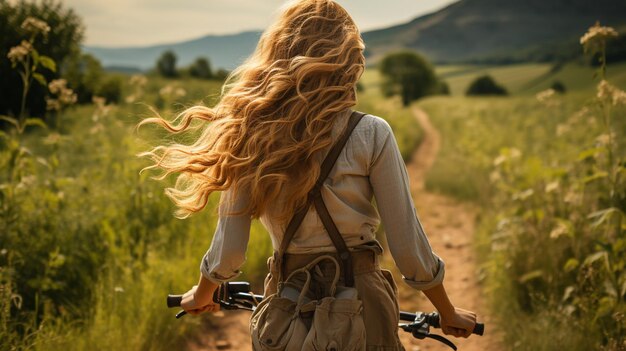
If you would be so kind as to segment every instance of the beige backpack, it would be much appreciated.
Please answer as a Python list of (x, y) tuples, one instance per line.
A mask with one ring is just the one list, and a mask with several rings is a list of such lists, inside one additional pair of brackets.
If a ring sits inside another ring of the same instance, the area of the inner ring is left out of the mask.
[[(263, 300), (254, 311), (251, 318), (251, 333), (254, 350), (365, 350), (365, 328), (362, 316), (362, 304), (354, 287), (337, 287), (340, 271), (340, 265), (333, 256), (324, 255), (317, 258), (306, 266), (292, 272), (284, 282), (279, 283), (277, 292)], [(335, 274), (329, 290), (329, 295), (316, 300), (311, 300), (306, 296), (312, 279), (312, 270), (321, 260), (330, 260), (335, 263)], [(305, 281), (302, 289), (298, 289), (298, 285), (291, 283), (292, 279), (298, 275), (305, 275)]]

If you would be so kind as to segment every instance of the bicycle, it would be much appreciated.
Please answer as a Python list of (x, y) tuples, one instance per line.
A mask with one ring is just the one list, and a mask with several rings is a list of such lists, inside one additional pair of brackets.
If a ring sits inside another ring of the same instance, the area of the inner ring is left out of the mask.
[[(216, 291), (213, 297), (214, 302), (219, 304), (222, 310), (244, 310), (253, 311), (260, 301), (264, 298), (263, 295), (253, 294), (249, 282), (224, 282)], [(400, 320), (411, 323), (399, 324), (399, 328), (406, 332), (411, 333), (415, 338), (420, 339), (430, 338), (443, 343), (456, 351), (457, 347), (448, 339), (440, 335), (434, 334), (430, 334), (430, 328), (440, 328), (439, 315), (436, 311), (431, 313), (417, 312), (413, 313), (400, 311)], [(167, 300), (167, 305), (169, 308), (180, 307), (183, 295), (168, 295)], [(484, 323), (476, 323), (473, 334), (484, 335)], [(176, 319), (180, 318), (187, 313), (183, 310), (176, 314)]]

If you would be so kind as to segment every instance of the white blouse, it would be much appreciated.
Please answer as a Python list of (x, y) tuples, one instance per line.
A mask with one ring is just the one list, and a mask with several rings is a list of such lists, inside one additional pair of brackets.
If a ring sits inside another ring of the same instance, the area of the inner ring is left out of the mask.
[[(385, 119), (372, 115), (365, 115), (354, 129), (321, 189), (323, 199), (339, 231), (350, 248), (363, 244), (376, 242), (375, 233), (382, 219), (390, 252), (406, 283), (418, 290), (426, 290), (442, 282), (444, 277), (444, 263), (432, 250), (427, 237), (417, 216), (410, 189), (407, 171), (391, 127)], [(226, 216), (225, 214), (246, 204), (245, 192), (236, 199), (232, 199), (232, 195), (229, 190), (220, 193), (224, 203), (219, 209), (219, 219), (211, 245), (202, 260), (200, 268), (204, 277), (218, 284), (237, 277), (244, 262), (250, 232), (251, 216)], [(297, 230), (287, 250), (288, 253), (314, 253), (336, 251), (314, 207), (310, 206), (306, 216)], [(275, 250), (279, 248), (287, 225), (280, 225), (266, 215), (259, 218), (269, 233)], [(346, 126), (352, 110), (348, 109), (337, 116), (333, 129), (333, 145)], [(371, 203), (374, 195), (376, 202), (376, 207)]]

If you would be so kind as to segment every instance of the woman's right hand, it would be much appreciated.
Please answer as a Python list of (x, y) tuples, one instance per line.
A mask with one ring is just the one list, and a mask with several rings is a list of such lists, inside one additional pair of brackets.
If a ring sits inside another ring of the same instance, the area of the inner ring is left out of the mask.
[(455, 307), (453, 313), (449, 315), (440, 314), (440, 327), (445, 334), (457, 337), (461, 337), (468, 338), (472, 333), (476, 324), (476, 315), (474, 312)]

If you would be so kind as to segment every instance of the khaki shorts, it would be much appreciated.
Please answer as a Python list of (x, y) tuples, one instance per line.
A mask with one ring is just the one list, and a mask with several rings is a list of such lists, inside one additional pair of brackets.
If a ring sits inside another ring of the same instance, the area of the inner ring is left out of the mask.
[[(364, 245), (365, 249), (360, 249), (356, 247), (352, 254), (355, 286), (363, 303), (363, 317), (366, 330), (366, 351), (388, 351), (405, 350), (398, 337), (399, 310), (397, 294), (397, 287), (391, 274), (388, 270), (381, 269), (379, 265), (380, 250), (375, 247)], [(324, 278), (313, 284), (310, 290), (312, 295), (322, 296), (326, 294), (335, 270), (334, 264), (329, 261), (322, 261), (319, 266)], [(318, 256), (331, 254), (337, 257), (336, 253), (321, 253), (319, 254), (306, 254), (300, 255), (286, 254), (284, 260), (284, 277), (288, 276), (292, 271), (305, 265)], [(268, 296), (276, 292), (277, 287), (278, 271), (274, 264), (274, 255), (268, 259), (269, 272), (265, 280), (264, 289), (264, 296)], [(343, 285), (343, 277), (341, 277), (338, 285)], [(292, 280), (297, 284), (302, 283), (297, 280)]]

